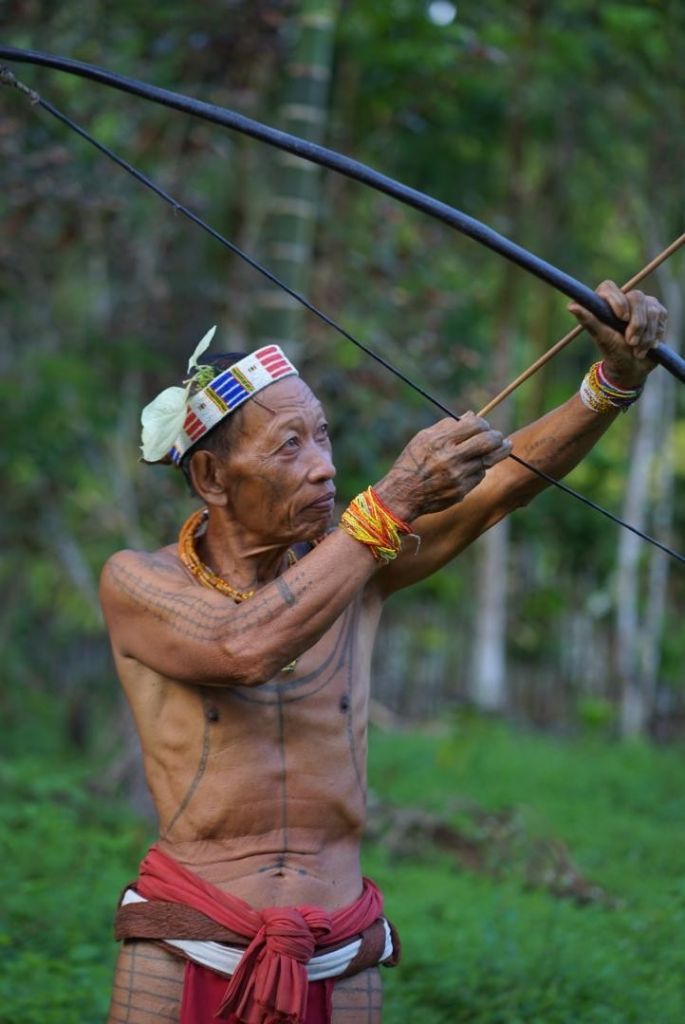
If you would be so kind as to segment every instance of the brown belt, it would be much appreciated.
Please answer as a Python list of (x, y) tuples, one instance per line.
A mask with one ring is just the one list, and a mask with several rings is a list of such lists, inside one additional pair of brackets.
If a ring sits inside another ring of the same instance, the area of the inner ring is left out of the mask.
[[(114, 931), (117, 940), (145, 940), (162, 941), (171, 939), (221, 942), (239, 948), (248, 948), (245, 938), (225, 928), (199, 911), (181, 904), (161, 901), (148, 901), (141, 903), (131, 903), (119, 906), (116, 914)], [(361, 939), (361, 947), (349, 966), (339, 977), (348, 977), (378, 964), (384, 952), (386, 936), (383, 919), (379, 918), (358, 936), (352, 936), (345, 942), (326, 947), (317, 947), (317, 955), (342, 947), (355, 938)], [(390, 967), (395, 966), (400, 957), (400, 945), (398, 936), (393, 926), (389, 923), (393, 944), (393, 954), (382, 965)], [(172, 952), (177, 951), (167, 946)]]

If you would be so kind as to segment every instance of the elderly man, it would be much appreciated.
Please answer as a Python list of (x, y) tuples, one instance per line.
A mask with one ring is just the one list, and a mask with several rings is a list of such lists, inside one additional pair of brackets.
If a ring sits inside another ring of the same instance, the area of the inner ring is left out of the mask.
[(570, 307), (593, 336), (603, 358), (585, 377), (579, 394), (508, 440), (472, 413), (439, 422), (413, 437), (383, 479), (352, 501), (334, 529), (335, 472), (324, 409), (287, 359), (273, 345), (243, 358), (192, 363), (193, 385), (188, 393), (170, 388), (144, 412), (144, 456), (181, 464), (204, 507), (185, 523), (178, 542), (151, 554), (122, 550), (104, 568), (101, 594), (118, 672), (139, 729), (148, 780), (159, 816), (160, 836), (118, 909), (117, 934), (124, 942), (119, 956), (109, 1021), (136, 1024), (178, 1020), (200, 1024), (220, 1019), (247, 1024), (380, 1021), (379, 963), (393, 963), (398, 951), (375, 885), (360, 874), (360, 846), (365, 810), (367, 721), (371, 651), (385, 598), (438, 570), (502, 517), (530, 500), (545, 484), (507, 457), (512, 450), (554, 476), (563, 476), (587, 453), (620, 411), (637, 398), (650, 367), (644, 355), (664, 331), (666, 312), (655, 299), (606, 283), (598, 290), (628, 327), (624, 338), (575, 305)]

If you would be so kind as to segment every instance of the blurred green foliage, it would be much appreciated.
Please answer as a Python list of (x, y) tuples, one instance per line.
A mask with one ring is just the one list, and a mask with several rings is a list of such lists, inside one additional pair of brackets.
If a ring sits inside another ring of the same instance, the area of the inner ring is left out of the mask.
[[(0, 291), (1, 413), (6, 443), (0, 457), (6, 496), (0, 578), (13, 594), (0, 619), (6, 666), (4, 704), (16, 721), (26, 686), (81, 694), (114, 692), (113, 679), (93, 652), (100, 626), (95, 595), (97, 574), (108, 553), (120, 546), (151, 547), (172, 540), (188, 506), (183, 486), (170, 472), (137, 465), (138, 410), (152, 394), (181, 375), (189, 350), (210, 323), (219, 322), (222, 346), (237, 349), (249, 343), (250, 311), (262, 279), (18, 96), (4, 89), (0, 141)], [(463, 8), (447, 26), (435, 23), (424, 0), (379, 5), (364, 1), (344, 6), (338, 28), (327, 143), (462, 208), (590, 283), (631, 275), (656, 239), (664, 242), (682, 230), (684, 141), (683, 131), (685, 9), (674, 0), (626, 4), (509, 4), (496, 0)], [(325, 179), (310, 292), (317, 304), (456, 409), (480, 406), (494, 391), (493, 344), (506, 324), (508, 371), (517, 372), (568, 327), (563, 300), (472, 242), (356, 183), (328, 174)], [(175, 0), (158, 11), (97, 0), (88, 6), (34, 0), (5, 4), (4, 41), (59, 52), (221, 103), (271, 123), (293, 38), (294, 2), (233, 0), (193, 7)], [(259, 256), (265, 197), (274, 173), (274, 152), (250, 140), (44, 68), (16, 67), (17, 74), (249, 251)], [(513, 551), (508, 582), (512, 665), (543, 664), (557, 677), (566, 610), (602, 593), (611, 605), (617, 528), (559, 493), (549, 493), (513, 518)], [(431, 407), (310, 316), (304, 324), (303, 372), (330, 407), (342, 499), (379, 477), (411, 434), (436, 418)], [(574, 391), (591, 355), (582, 339), (516, 395), (511, 403), (513, 424), (524, 423)], [(621, 509), (631, 427), (627, 416), (569, 481), (615, 510)], [(413, 597), (470, 620), (468, 557)], [(664, 648), (663, 685), (677, 704), (685, 639), (670, 629)], [(674, 537), (682, 536), (684, 423), (679, 412), (672, 442), (677, 471)], [(674, 620), (683, 614), (683, 576), (675, 571), (668, 594)]]

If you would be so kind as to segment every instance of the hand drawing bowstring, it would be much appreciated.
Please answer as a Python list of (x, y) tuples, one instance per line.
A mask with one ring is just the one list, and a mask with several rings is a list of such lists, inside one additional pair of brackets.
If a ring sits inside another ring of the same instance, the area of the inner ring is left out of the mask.
[[(474, 238), (552, 284), (617, 330), (624, 331), (626, 325), (616, 318), (608, 305), (593, 291), (465, 214), (373, 171), (364, 165), (319, 146), (275, 130), (227, 110), (107, 72), (102, 69), (63, 58), (0, 46), (0, 57), (42, 64), (75, 73), (233, 128), (362, 181), (432, 215)], [(380, 355), (361, 342), (343, 327), (174, 198), (149, 178), (20, 81), (7, 69), (0, 65), (0, 83), (12, 86), (96, 148), (173, 208), (206, 232), (333, 329), (397, 377), (450, 418), (459, 420), (458, 416), (439, 400)], [(516, 455), (510, 454), (510, 458), (540, 478), (638, 536), (684, 565), (685, 557), (663, 543)], [(491, 409), (583, 330), (577, 327), (485, 407)], [(660, 342), (649, 355), (685, 383), (685, 361)], [(624, 287), (632, 287), (685, 242), (683, 234)]]

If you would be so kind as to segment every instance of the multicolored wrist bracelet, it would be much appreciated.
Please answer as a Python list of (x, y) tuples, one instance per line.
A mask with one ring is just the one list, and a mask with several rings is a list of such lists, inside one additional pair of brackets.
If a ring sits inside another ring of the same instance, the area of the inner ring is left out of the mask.
[(351, 501), (341, 518), (340, 528), (354, 539), (366, 545), (376, 560), (385, 563), (396, 558), (401, 548), (402, 535), (414, 535), (410, 525), (397, 517), (385, 505), (372, 487), (368, 488)]
[(642, 386), (630, 389), (622, 388), (614, 384), (607, 378), (603, 362), (596, 362), (591, 367), (582, 382), (579, 394), (584, 405), (595, 412), (602, 413), (610, 412), (618, 409), (624, 411), (639, 398), (643, 390)]

